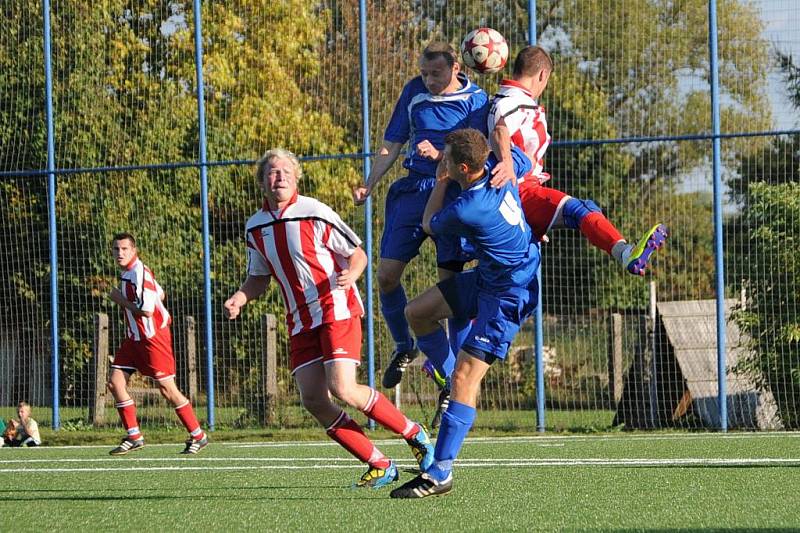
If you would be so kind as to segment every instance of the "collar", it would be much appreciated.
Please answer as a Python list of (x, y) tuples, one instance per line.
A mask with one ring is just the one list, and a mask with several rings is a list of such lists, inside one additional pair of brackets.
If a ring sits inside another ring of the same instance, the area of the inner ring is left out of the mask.
[(269, 213), (276, 220), (282, 217), (287, 208), (297, 202), (298, 197), (298, 193), (296, 190), (295, 192), (286, 205), (276, 214), (269, 204), (269, 203), (266, 197), (263, 200), (262, 206), (262, 210)]
[(134, 255), (130, 262), (124, 267), (124, 271), (129, 271), (133, 269), (135, 263), (139, 261), (138, 255)]
[(533, 99), (533, 97), (531, 93), (524, 85), (517, 81), (512, 79), (503, 79), (500, 85), (502, 87), (512, 87), (517, 88), (521, 90), (528, 96)]

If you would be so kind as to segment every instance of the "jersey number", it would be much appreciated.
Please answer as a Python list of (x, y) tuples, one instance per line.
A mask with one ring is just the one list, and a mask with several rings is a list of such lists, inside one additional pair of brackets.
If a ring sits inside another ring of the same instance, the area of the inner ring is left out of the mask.
[(507, 191), (499, 208), (500, 212), (504, 218), (510, 225), (514, 226), (518, 225), (524, 231), (524, 227), (521, 209), (519, 205), (511, 193)]

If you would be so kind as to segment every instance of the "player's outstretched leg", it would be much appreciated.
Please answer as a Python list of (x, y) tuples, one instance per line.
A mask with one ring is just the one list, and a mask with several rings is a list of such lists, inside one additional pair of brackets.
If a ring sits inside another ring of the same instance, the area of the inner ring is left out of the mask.
[(630, 273), (636, 275), (644, 275), (652, 254), (663, 246), (668, 236), (668, 231), (665, 225), (659, 223), (652, 227), (639, 241), (636, 246), (631, 248), (630, 253), (625, 262), (626, 270)]

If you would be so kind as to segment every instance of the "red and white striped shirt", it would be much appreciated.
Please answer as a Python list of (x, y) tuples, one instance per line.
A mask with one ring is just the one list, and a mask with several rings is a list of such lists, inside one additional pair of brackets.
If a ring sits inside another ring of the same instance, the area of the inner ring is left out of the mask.
[(503, 119), (509, 131), (512, 143), (525, 152), (533, 164), (533, 168), (529, 175), (537, 178), (541, 184), (550, 179), (550, 175), (543, 171), (545, 153), (551, 142), (551, 138), (548, 132), (545, 111), (544, 107), (538, 105), (528, 90), (514, 80), (503, 80), (497, 93), (493, 96), (488, 119), (488, 131), (492, 132), (499, 121)]
[(362, 242), (330, 207), (315, 199), (303, 196), (297, 196), (279, 212), (272, 211), (267, 203), (247, 221), (246, 238), (248, 250), (248, 275), (269, 275), (278, 282), (284, 299), (289, 334), (294, 335), (317, 327), (322, 324), (364, 315), (363, 306), (357, 288), (338, 289), (336, 283), (338, 273), (348, 267), (348, 259)]
[(154, 277), (151, 270), (147, 267), (143, 263), (138, 257), (134, 257), (121, 276), (121, 284), (120, 289), (125, 298), (129, 301), (135, 303), (140, 310), (153, 313), (151, 317), (143, 316), (135, 316), (130, 310), (124, 309), (128, 337), (137, 341), (153, 337), (159, 329), (170, 326), (171, 316), (162, 303), (163, 290)]

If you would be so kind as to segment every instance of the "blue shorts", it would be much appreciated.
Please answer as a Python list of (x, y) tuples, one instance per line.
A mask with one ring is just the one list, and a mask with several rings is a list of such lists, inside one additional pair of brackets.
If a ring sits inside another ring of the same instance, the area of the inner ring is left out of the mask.
[(489, 363), (497, 359), (505, 359), (511, 344), (523, 323), (533, 312), (537, 304), (538, 292), (538, 282), (535, 276), (527, 287), (511, 287), (500, 289), (481, 287), (481, 283), (475, 270), (469, 270), (437, 284), (456, 319), (473, 320), (470, 331), (462, 345), (463, 350)]
[[(429, 235), (425, 233), (422, 227), (422, 219), (429, 196), (436, 182), (435, 178), (404, 177), (398, 180), (390, 186), (385, 205), (385, 223), (381, 241), (380, 258), (392, 259), (408, 263), (419, 254), (419, 250), (425, 240)], [(460, 237), (435, 237), (434, 242), (436, 246), (437, 264), (441, 266), (456, 263), (463, 264), (473, 258), (462, 249)], [(460, 186), (454, 182), (448, 188), (445, 204), (452, 202), (461, 192)], [(450, 269), (458, 271), (460, 267)]]

